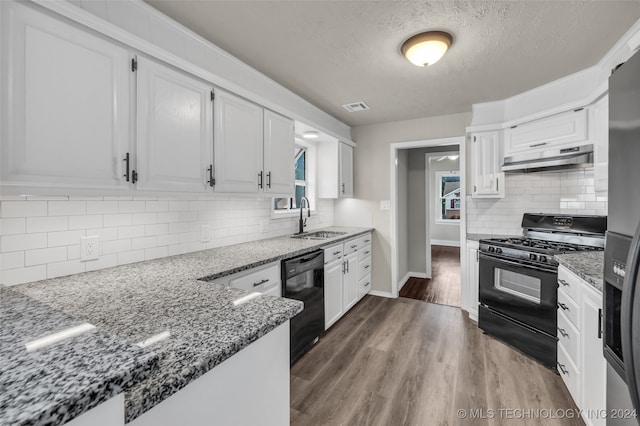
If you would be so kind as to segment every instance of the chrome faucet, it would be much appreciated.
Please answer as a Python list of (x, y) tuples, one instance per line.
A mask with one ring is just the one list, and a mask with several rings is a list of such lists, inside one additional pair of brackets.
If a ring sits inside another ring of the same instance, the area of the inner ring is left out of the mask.
[(309, 201), (306, 197), (302, 196), (300, 200), (300, 211), (299, 226), (299, 230), (298, 234), (302, 234), (304, 232), (304, 228), (306, 225), (306, 219), (303, 219), (303, 208), (305, 203), (306, 203), (307, 209), (307, 217), (310, 217), (310, 205)]

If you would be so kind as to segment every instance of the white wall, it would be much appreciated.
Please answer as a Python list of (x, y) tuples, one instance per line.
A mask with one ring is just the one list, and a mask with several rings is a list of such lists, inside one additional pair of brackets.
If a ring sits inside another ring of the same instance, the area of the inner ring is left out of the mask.
[(371, 224), (375, 229), (373, 237), (373, 258), (372, 285), (374, 291), (391, 294), (391, 248), (390, 241), (391, 233), (390, 210), (380, 210), (380, 200), (390, 200), (390, 143), (452, 137), (465, 135), (465, 129), (471, 121), (471, 113), (455, 114), (362, 126), (352, 128), (353, 139), (358, 143), (354, 156), (354, 199), (336, 201), (334, 213), (335, 225), (349, 223), (354, 216), (371, 219)]
[(503, 199), (474, 199), (467, 196), (467, 233), (498, 235), (522, 235), (521, 222), (524, 213), (542, 213), (588, 214), (607, 215), (607, 193), (595, 193), (594, 188), (593, 168), (581, 170), (556, 172), (544, 172), (524, 174), (506, 174), (506, 193)]
[[(112, 197), (13, 197), (9, 200), (0, 201), (0, 284), (10, 285), (77, 273), (178, 254), (288, 234), (297, 233), (297, 218), (271, 219), (272, 199), (224, 199), (208, 200), (192, 199)], [(309, 230), (333, 225), (333, 200), (317, 200), (317, 212), (307, 221)], [(102, 257), (93, 261), (80, 261), (80, 236), (100, 235)], [(201, 225), (210, 225), (213, 230), (213, 239), (208, 243), (200, 243)]]

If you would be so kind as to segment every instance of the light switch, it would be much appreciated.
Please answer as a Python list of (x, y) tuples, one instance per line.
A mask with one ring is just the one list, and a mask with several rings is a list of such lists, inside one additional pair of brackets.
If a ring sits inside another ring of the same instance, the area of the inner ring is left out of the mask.
[(382, 211), (386, 211), (390, 210), (390, 200), (381, 200), (380, 203), (380, 210)]

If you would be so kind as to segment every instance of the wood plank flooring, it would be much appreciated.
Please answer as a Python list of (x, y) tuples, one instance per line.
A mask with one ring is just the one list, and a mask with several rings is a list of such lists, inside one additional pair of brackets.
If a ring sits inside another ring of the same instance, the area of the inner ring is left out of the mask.
[[(300, 425), (584, 425), (579, 418), (550, 419), (542, 410), (577, 409), (558, 375), (481, 331), (460, 309), (403, 298), (393, 299), (367, 296), (328, 331), (315, 346), (291, 368), (291, 425)], [(466, 416), (463, 420), (458, 410)]]
[(432, 278), (430, 279), (411, 277), (399, 292), (400, 297), (406, 297), (427, 302), (459, 307), (461, 294), (460, 261), (460, 247), (454, 247), (440, 246), (432, 245)]

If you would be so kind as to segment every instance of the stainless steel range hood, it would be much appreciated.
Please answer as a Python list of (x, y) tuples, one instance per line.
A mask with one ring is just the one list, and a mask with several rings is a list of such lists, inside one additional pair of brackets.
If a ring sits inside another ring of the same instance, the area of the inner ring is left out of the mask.
[(560, 148), (534, 153), (527, 153), (506, 157), (500, 171), (507, 173), (519, 173), (549, 171), (554, 171), (570, 169), (592, 167), (593, 165), (593, 152), (594, 148), (592, 144), (578, 146), (565, 148)]

